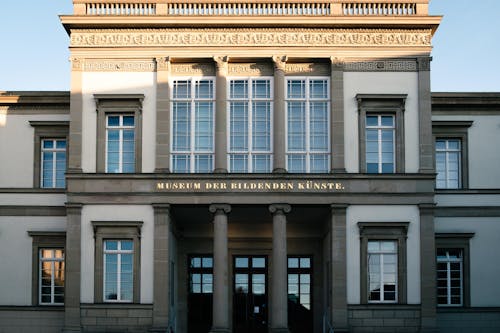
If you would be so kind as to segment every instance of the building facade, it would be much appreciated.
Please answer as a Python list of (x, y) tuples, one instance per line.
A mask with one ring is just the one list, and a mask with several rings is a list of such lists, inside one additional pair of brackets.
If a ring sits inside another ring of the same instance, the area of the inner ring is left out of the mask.
[(500, 231), (500, 157), (486, 145), (500, 141), (500, 95), (496, 93), (430, 93), (431, 39), (442, 17), (427, 15), (428, 0), (386, 1), (331, 0), (326, 2), (260, 1), (162, 1), (74, 0), (74, 14), (60, 17), (71, 41), (71, 88), (69, 92), (4, 92), (0, 94), (0, 133), (2, 160), (0, 172), (0, 332), (402, 332), (496, 332), (500, 327), (500, 289), (495, 286), (500, 266), (484, 258), (498, 247)]

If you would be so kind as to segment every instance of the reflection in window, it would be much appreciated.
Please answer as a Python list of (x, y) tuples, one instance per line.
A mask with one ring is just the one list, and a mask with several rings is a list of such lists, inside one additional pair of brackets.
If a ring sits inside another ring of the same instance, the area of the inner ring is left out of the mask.
[(288, 296), (289, 300), (309, 310), (311, 309), (311, 276), (312, 272), (311, 265), (311, 257), (288, 257)]
[(135, 171), (135, 119), (134, 115), (122, 114), (111, 114), (106, 116), (106, 172), (111, 173), (131, 173)]
[(265, 78), (257, 79), (235, 79), (229, 81), (229, 168), (230, 172), (271, 172), (271, 134), (272, 102), (271, 79)]
[(212, 172), (213, 168), (214, 138), (214, 79), (189, 79), (187, 80), (174, 80), (173, 84), (172, 97), (172, 168), (173, 172), (182, 173), (201, 172), (200, 173)]
[(395, 119), (394, 115), (370, 115), (372, 114), (366, 116), (366, 167), (367, 173), (395, 173)]
[(463, 253), (462, 249), (447, 249), (437, 248), (437, 304), (440, 306), (463, 306)]
[(64, 249), (40, 249), (39, 256), (39, 304), (44, 305), (60, 305), (64, 304), (64, 293), (65, 272), (64, 268), (65, 264), (64, 259)]
[(461, 187), (461, 167), (460, 163), (461, 159), (461, 139), (436, 139), (435, 147), (436, 151), (436, 170), (437, 174), (436, 181), (436, 188), (456, 189)]
[(200, 257), (196, 256), (190, 258), (189, 276), (189, 286), (190, 284), (189, 292), (195, 294), (202, 293), (207, 294), (207, 293), (211, 294), (213, 291), (213, 261), (212, 257)]
[(41, 188), (65, 188), (66, 157), (66, 139), (43, 139), (41, 142)]
[(397, 298), (397, 251), (397, 241), (368, 241), (368, 285), (369, 289), (368, 300), (370, 302), (396, 302)]
[(110, 302), (133, 302), (133, 240), (105, 240), (103, 253), (104, 257), (104, 300)]
[(327, 78), (302, 78), (300, 79), (288, 79), (286, 89), (287, 121), (287, 168), (289, 172), (306, 173), (304, 172), (317, 173), (324, 173), (329, 171), (329, 101), (330, 97), (329, 82)]

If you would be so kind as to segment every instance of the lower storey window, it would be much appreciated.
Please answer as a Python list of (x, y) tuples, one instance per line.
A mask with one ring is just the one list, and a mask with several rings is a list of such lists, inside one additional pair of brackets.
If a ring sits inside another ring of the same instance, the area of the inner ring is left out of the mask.
[(39, 304), (44, 305), (60, 305), (64, 304), (64, 283), (65, 279), (64, 260), (64, 249), (40, 249), (39, 260)]
[(368, 285), (369, 289), (368, 300), (370, 302), (396, 302), (397, 298), (397, 241), (368, 241)]
[(463, 253), (462, 249), (449, 249), (437, 248), (437, 303), (441, 306), (459, 306), (463, 305)]
[(133, 240), (105, 240), (104, 243), (104, 300), (112, 302), (114, 301), (121, 302), (132, 302), (133, 298)]

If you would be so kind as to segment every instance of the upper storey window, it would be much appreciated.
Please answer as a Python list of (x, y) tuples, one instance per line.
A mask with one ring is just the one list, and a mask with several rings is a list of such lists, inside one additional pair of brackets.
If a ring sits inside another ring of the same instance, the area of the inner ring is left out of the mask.
[(329, 171), (329, 135), (329, 109), (330, 91), (328, 78), (288, 78), (286, 82), (287, 137), (287, 168), (289, 172), (296, 173), (325, 173)]
[(436, 170), (437, 174), (436, 183), (436, 188), (441, 188), (454, 189), (461, 188), (461, 140), (456, 138), (452, 139), (438, 138), (435, 142), (436, 154)]
[(271, 171), (271, 155), (272, 151), (271, 134), (272, 104), (272, 78), (260, 78), (258, 79), (233, 79), (229, 81), (229, 114), (228, 118), (229, 134), (229, 153), (228, 160), (230, 172), (261, 172), (263, 173)]
[(366, 116), (366, 168), (368, 173), (393, 173), (395, 164), (395, 119), (394, 115), (385, 115), (375, 114)]
[(41, 178), (40, 183), (42, 188), (65, 188), (66, 157), (66, 138), (54, 139), (46, 139), (42, 139), (41, 146)]
[(106, 125), (106, 172), (111, 173), (129, 173), (134, 172), (135, 164), (135, 120), (133, 115), (125, 114), (113, 114), (107, 116)]
[(214, 96), (215, 86), (213, 78), (205, 78), (203, 79), (179, 79), (173, 81), (172, 100), (172, 158), (172, 166), (173, 172), (184, 173), (195, 172), (204, 173), (213, 171), (214, 141), (214, 113), (215, 105)]

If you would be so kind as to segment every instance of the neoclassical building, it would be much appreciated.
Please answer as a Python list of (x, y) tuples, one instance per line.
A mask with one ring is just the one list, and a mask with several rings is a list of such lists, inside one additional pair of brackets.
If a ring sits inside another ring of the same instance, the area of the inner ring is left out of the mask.
[(73, 0), (75, 14), (60, 16), (68, 35), (71, 55), (71, 86), (69, 92), (0, 92), (0, 332), (177, 332), (181, 333), (434, 332), (497, 332), (500, 328), (500, 266), (494, 256), (500, 248), (500, 157), (496, 145), (500, 140), (500, 93), (430, 93), (431, 41), (442, 17), (428, 15), (428, 0), (229, 1), (153, 0)]

